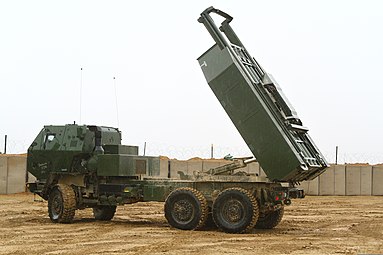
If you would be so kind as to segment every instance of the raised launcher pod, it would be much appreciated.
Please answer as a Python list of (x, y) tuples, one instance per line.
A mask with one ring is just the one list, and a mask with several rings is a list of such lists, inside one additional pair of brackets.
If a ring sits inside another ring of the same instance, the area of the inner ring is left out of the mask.
[[(289, 182), (293, 183), (313, 179), (322, 173), (329, 166), (323, 156), (309, 136), (307, 128), (303, 127), (301, 121), (280, 88), (271, 75), (266, 72), (249, 53), (239, 39), (229, 24), (233, 18), (226, 13), (211, 7), (202, 12), (198, 22), (203, 23), (216, 43), (197, 59), (209, 85), (261, 166), (271, 181)], [(211, 13), (217, 14), (225, 18), (219, 29), (212, 18)]]

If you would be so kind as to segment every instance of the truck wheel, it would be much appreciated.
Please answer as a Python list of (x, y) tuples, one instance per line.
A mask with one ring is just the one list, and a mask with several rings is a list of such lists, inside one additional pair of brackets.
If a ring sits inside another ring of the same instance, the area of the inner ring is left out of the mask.
[(105, 221), (109, 221), (113, 218), (116, 211), (116, 206), (107, 206), (99, 205), (101, 206), (93, 207), (93, 214), (96, 220)]
[(242, 233), (248, 231), (254, 227), (258, 219), (259, 213), (258, 203), (252, 194), (246, 190), (241, 188), (228, 188), (220, 193), (216, 199), (213, 204), (213, 219), (219, 229), (229, 233)]
[(52, 222), (57, 223), (68, 223), (72, 222), (75, 214), (76, 206), (76, 198), (75, 193), (72, 187), (68, 185), (64, 184), (58, 184), (53, 188), (49, 194), (48, 203), (48, 210), (49, 216)]
[(271, 229), (275, 227), (281, 222), (284, 212), (284, 207), (281, 208), (281, 209), (265, 214), (260, 214), (258, 221), (256, 224), (256, 228), (261, 229)]
[(170, 225), (176, 228), (184, 230), (191, 230), (198, 229), (204, 226), (207, 218), (208, 212), (208, 207), (206, 199), (202, 193), (192, 188), (184, 187), (186, 188), (179, 188), (170, 193), (165, 202), (164, 210), (165, 212), (165, 217)]

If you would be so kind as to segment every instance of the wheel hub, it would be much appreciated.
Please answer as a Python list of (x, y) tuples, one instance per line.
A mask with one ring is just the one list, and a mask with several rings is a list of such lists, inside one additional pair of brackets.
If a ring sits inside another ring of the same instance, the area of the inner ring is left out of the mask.
[(53, 200), (52, 202), (52, 206), (51, 208), (52, 214), (55, 220), (56, 219), (57, 219), (61, 213), (62, 211), (62, 200), (60, 196), (58, 195), (56, 195)]
[(243, 217), (244, 213), (244, 207), (240, 201), (233, 199), (231, 199), (226, 202), (223, 207), (222, 214), (223, 218), (228, 222), (233, 223), (239, 222)]
[(180, 200), (176, 202), (175, 201), (173, 213), (174, 219), (178, 221), (179, 222), (186, 222), (191, 220), (194, 216), (194, 210), (192, 204), (187, 200)]

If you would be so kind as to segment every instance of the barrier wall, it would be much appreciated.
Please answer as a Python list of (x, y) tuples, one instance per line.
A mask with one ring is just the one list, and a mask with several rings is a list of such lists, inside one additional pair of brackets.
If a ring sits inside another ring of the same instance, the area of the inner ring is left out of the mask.
[[(345, 165), (333, 165), (326, 170), (322, 175), (311, 181), (306, 181), (301, 183), (300, 187), (303, 188), (308, 195), (366, 195), (383, 195), (383, 164), (379, 165), (357, 164), (347, 164)], [(0, 194), (6, 194), (24, 192), (26, 180), (31, 182), (35, 179), (32, 175), (26, 172), (26, 155), (0, 155)], [(195, 158), (188, 160), (183, 160), (169, 159), (166, 157), (160, 157), (160, 177), (167, 177), (180, 179), (182, 174), (184, 178), (192, 176), (194, 171), (205, 171), (226, 164), (231, 163), (231, 161), (220, 159), (205, 159)], [(266, 176), (260, 166), (256, 161), (237, 171), (243, 171), (250, 174), (256, 174), (260, 176)]]
[[(302, 182), (299, 187), (304, 188), (306, 195), (324, 195), (331, 196), (336, 195), (340, 196), (349, 195), (383, 195), (383, 165), (375, 165), (375, 166), (359, 164), (349, 164), (345, 165), (331, 165), (323, 174), (311, 181)], [(160, 163), (167, 165), (170, 161), (171, 178), (181, 179), (179, 172), (183, 174), (192, 176), (194, 171), (205, 171), (215, 167), (230, 163), (232, 161), (212, 159), (202, 159), (197, 158), (189, 160), (181, 160), (169, 159)], [(260, 176), (266, 176), (264, 172), (257, 162), (254, 162), (239, 170), (252, 174), (257, 174)]]
[(346, 169), (345, 165), (334, 165), (334, 195), (346, 195)]
[(355, 195), (359, 196), (378, 195), (383, 195), (383, 165), (353, 164), (348, 164), (344, 165), (333, 165), (324, 173), (312, 181), (303, 182), (300, 187), (304, 188), (307, 195)]
[(383, 195), (383, 165), (377, 165), (372, 167), (372, 195)]
[(319, 178), (317, 178), (311, 181), (308, 181), (302, 182), (300, 186), (299, 187), (304, 189), (306, 194), (313, 195), (319, 195)]
[(0, 155), (0, 194), (10, 194), (14, 193), (25, 192), (26, 188), (25, 184), (26, 184), (28, 178), (32, 178), (32, 176), (29, 176), (26, 170), (26, 155)]
[(5, 193), (10, 194), (15, 193), (24, 192), (26, 188), (25, 184), (26, 184), (28, 176), (26, 170), (26, 162), (25, 157), (21, 157), (20, 156), (16, 157), (8, 157), (8, 179), (7, 192)]
[(318, 194), (315, 195), (333, 195), (335, 191), (335, 181), (334, 183), (335, 177), (335, 167), (333, 166), (329, 168), (318, 178)]
[(8, 163), (7, 157), (0, 157), (0, 194), (7, 194), (7, 190), (8, 174), (8, 170), (7, 161)]

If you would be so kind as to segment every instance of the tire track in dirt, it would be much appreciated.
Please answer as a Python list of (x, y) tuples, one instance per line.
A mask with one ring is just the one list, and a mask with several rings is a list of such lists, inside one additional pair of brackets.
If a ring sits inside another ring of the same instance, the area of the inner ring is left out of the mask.
[(301, 200), (294, 200), (292, 205), (285, 208), (284, 220), (274, 229), (270, 230), (253, 229), (250, 234), (228, 234), (220, 232), (216, 229), (201, 231), (182, 231), (169, 227), (163, 215), (163, 203), (140, 203), (118, 207), (115, 217), (111, 222), (101, 222), (93, 220), (92, 211), (88, 209), (76, 212), (73, 224), (53, 224), (48, 217), (46, 202), (34, 202), (32, 194), (19, 194), (15, 195), (0, 195), (0, 254), (149, 254), (184, 254), (191, 253), (195, 255), (218, 254), (348, 254), (366, 253), (375, 254), (383, 253), (383, 197), (307, 197)]

